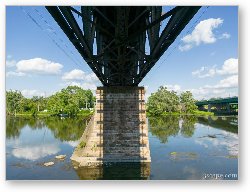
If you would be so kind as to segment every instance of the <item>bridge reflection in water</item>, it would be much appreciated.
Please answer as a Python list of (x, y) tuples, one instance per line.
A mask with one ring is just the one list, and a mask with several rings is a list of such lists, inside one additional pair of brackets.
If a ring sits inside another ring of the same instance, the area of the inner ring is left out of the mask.
[(149, 179), (150, 175), (150, 163), (142, 163), (144, 164), (138, 163), (116, 163), (114, 164), (108, 164), (100, 166), (94, 167), (82, 167), (75, 169), (76, 172), (80, 179), (85, 180), (100, 180), (98, 179), (105, 180), (145, 180)]

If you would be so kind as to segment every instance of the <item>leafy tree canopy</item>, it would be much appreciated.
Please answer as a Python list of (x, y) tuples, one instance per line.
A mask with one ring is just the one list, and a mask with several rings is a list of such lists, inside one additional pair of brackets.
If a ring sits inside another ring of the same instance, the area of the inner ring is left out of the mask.
[(69, 86), (63, 89), (48, 97), (47, 98), (43, 97), (35, 96), (30, 99), (23, 96), (20, 91), (6, 91), (7, 114), (13, 114), (18, 112), (21, 113), (31, 113), (35, 115), (39, 112), (44, 110), (54, 115), (62, 113), (68, 114), (69, 116), (73, 116), (77, 115), (80, 110), (84, 108), (93, 108), (94, 106), (95, 98), (90, 90), (85, 90), (80, 87), (76, 86)]
[(159, 89), (148, 98), (147, 106), (147, 110), (150, 114), (154, 115), (158, 115), (166, 113), (170, 113), (177, 112), (177, 113), (182, 112), (187, 113), (191, 113), (196, 110), (197, 110), (197, 106), (195, 104), (195, 100), (193, 97), (192, 93), (189, 91), (183, 92), (179, 97), (175, 91), (171, 91), (169, 90), (165, 87), (161, 86)]

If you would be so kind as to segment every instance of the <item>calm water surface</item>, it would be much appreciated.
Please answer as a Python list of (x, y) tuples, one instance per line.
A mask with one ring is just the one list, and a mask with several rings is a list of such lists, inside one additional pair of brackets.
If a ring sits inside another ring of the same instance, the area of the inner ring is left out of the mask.
[[(75, 170), (70, 160), (70, 158), (89, 120), (77, 118), (79, 119), (41, 118), (7, 118), (6, 141), (6, 178), (11, 180), (28, 179), (54, 179), (58, 180), (63, 179), (149, 179), (153, 180), (158, 179), (214, 179), (213, 174), (219, 174), (219, 179), (237, 179), (234, 174), (238, 174), (238, 121), (237, 117), (221, 117), (169, 116), (161, 118), (149, 118), (149, 141), (152, 161), (150, 165), (126, 164), (114, 164), (106, 165), (101, 168), (81, 169)], [(66, 156), (65, 160), (56, 160), (54, 156), (62, 154)], [(43, 164), (52, 160), (55, 164), (46, 168)]]

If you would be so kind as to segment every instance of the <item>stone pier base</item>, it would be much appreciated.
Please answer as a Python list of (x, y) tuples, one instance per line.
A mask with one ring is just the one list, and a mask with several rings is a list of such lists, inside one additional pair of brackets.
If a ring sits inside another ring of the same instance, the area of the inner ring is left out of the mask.
[(148, 137), (148, 129), (146, 117), (144, 94), (145, 94), (144, 87), (98, 87), (96, 93), (96, 100), (95, 113), (89, 123), (82, 137), (71, 158), (79, 167), (90, 166), (98, 166), (107, 163), (147, 163), (151, 162)]

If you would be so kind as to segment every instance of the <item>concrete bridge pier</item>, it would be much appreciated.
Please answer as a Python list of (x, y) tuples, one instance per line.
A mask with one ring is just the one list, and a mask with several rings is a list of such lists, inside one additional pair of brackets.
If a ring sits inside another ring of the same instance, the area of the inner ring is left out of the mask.
[(226, 109), (229, 114), (231, 112), (230, 105), (228, 102), (226, 105)]
[(208, 104), (208, 112), (211, 112), (211, 106), (212, 108), (211, 104)]
[[(144, 87), (118, 86), (116, 87), (98, 87), (96, 93), (96, 100), (95, 113), (88, 125), (82, 137), (71, 158), (74, 162), (78, 164), (78, 167), (91, 166), (98, 166), (107, 163), (151, 163), (148, 136), (148, 127), (146, 119), (145, 100), (145, 92)], [(142, 173), (149, 173), (149, 169), (147, 165), (145, 170), (141, 170)]]

